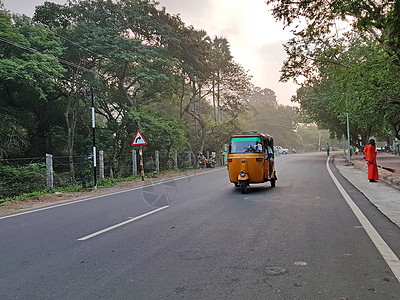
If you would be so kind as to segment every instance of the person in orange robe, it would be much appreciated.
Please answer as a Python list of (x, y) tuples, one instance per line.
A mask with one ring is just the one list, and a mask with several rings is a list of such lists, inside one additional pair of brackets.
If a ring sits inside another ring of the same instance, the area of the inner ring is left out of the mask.
[(368, 178), (370, 182), (375, 182), (379, 180), (378, 170), (376, 161), (377, 153), (375, 141), (374, 139), (370, 139), (368, 145), (364, 147), (365, 159), (367, 160), (368, 170)]

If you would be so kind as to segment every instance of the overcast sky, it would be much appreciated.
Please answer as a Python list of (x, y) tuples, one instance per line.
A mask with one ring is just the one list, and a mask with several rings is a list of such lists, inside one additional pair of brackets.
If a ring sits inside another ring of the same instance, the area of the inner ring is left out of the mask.
[[(235, 61), (242, 65), (253, 77), (253, 83), (262, 88), (269, 88), (275, 91), (279, 103), (286, 105), (293, 105), (290, 101), (291, 96), (295, 94), (296, 86), (292, 83), (279, 83), (279, 71), (286, 56), (282, 45), (291, 37), (289, 31), (284, 31), (282, 24), (275, 22), (264, 0), (158, 0), (160, 6), (164, 6), (171, 15), (179, 14), (186, 25), (192, 25), (197, 29), (204, 29), (210, 37), (222, 36), (227, 38), (231, 46), (231, 51)], [(35, 6), (44, 4), (45, 0), (5, 0), (5, 8), (16, 13), (22, 13), (32, 17)], [(47, 0), (47, 1), (64, 4), (67, 0)]]

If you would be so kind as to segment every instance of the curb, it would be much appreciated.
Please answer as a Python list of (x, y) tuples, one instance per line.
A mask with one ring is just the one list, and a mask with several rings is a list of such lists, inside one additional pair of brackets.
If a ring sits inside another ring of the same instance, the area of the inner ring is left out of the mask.
[[(382, 168), (383, 167), (378, 166), (379, 179), (390, 185), (400, 190), (400, 178), (394, 176), (394, 173), (393, 173)], [(357, 160), (353, 160), (352, 162), (355, 168), (356, 168), (364, 172), (364, 173), (368, 173), (367, 164), (363, 161)]]

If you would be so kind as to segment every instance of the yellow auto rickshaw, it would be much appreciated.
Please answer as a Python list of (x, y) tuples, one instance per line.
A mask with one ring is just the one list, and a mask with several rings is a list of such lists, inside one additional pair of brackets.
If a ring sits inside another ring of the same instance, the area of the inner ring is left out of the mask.
[(238, 134), (232, 135), (230, 140), (228, 154), (228, 165), (229, 179), (236, 187), (240, 187), (241, 193), (247, 193), (247, 190), (250, 183), (262, 183), (267, 181), (271, 181), (271, 186), (275, 187), (277, 178), (274, 163), (273, 138), (268, 135), (256, 132), (246, 132)]

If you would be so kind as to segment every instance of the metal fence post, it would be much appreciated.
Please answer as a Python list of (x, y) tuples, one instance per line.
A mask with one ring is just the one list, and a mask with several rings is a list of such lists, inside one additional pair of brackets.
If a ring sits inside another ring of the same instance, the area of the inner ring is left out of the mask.
[(136, 150), (132, 150), (132, 165), (133, 175), (137, 175), (137, 157)]
[(159, 152), (157, 149), (155, 152), (155, 169), (158, 174), (160, 171), (160, 159)]
[(174, 155), (174, 168), (177, 169), (178, 169), (178, 154), (175, 150)]
[(46, 185), (47, 189), (51, 189), (54, 187), (54, 183), (53, 166), (53, 162), (52, 157), (54, 157), (50, 154), (46, 154)]
[(104, 178), (104, 152), (105, 151), (101, 150), (99, 152), (99, 176), (102, 181)]

